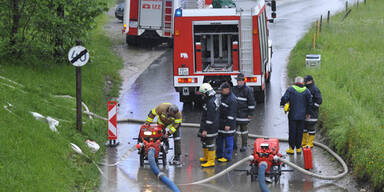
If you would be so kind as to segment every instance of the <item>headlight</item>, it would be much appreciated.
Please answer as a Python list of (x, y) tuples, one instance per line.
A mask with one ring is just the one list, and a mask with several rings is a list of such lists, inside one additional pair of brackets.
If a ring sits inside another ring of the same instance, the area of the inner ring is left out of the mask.
[(189, 74), (189, 68), (178, 68), (178, 75), (180, 76), (184, 75), (182, 76), (188, 76)]
[(145, 130), (144, 135), (149, 136), (153, 135), (152, 134), (152, 132), (150, 131), (146, 131)]
[(137, 28), (138, 26), (138, 22), (136, 21), (130, 21), (129, 26), (132, 28)]

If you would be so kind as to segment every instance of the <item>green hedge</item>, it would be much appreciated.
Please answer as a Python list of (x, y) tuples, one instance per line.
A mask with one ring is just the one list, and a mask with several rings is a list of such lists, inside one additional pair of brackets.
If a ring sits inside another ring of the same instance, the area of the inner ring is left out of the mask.
[[(98, 185), (100, 181), (100, 175), (94, 164), (85, 158), (73, 152), (69, 144), (71, 142), (77, 145), (96, 162), (100, 162), (105, 149), (103, 144), (106, 140), (106, 122), (98, 119), (90, 120), (85, 114), (83, 118), (84, 122), (83, 133), (79, 133), (76, 129), (76, 112), (72, 109), (76, 107), (74, 99), (57, 98), (52, 95), (68, 95), (75, 96), (75, 68), (68, 63), (57, 63), (53, 60), (36, 60), (26, 56), (24, 60), (15, 60), (10, 57), (0, 61), (0, 75), (22, 84), (23, 88), (0, 78), (0, 186), (0, 191), (98, 191)], [(83, 100), (88, 106), (91, 111), (106, 117), (106, 103), (109, 97), (117, 97), (121, 81), (118, 71), (122, 66), (122, 60), (113, 53), (111, 42), (104, 32), (103, 27), (108, 18), (105, 14), (97, 18), (97, 28), (90, 32), (89, 42), (84, 42), (84, 46), (90, 51), (90, 62), (82, 68), (83, 82)], [(59, 133), (52, 133), (46, 122), (35, 120), (29, 111), (37, 112), (45, 116), (50, 116), (60, 121), (58, 128)], [(100, 151), (96, 154), (90, 153), (85, 144), (86, 139), (96, 140), (101, 147)], [(2, 106), (8, 106), (8, 102), (13, 106), (8, 108), (11, 112), (4, 110)], [(107, 80), (112, 82), (112, 86), (106, 88)]]
[[(324, 102), (320, 109), (320, 119), (331, 145), (350, 162), (354, 173), (359, 179), (370, 182), (377, 191), (384, 190), (384, 88), (384, 1), (377, 1), (371, 0), (365, 5), (361, 3), (358, 8), (354, 6), (349, 16), (343, 22), (344, 12), (338, 14), (332, 17), (329, 26), (324, 22), (316, 49), (312, 48), (312, 40), (315, 29), (314, 25), (307, 34), (296, 46), (291, 54), (288, 66), (289, 77), (292, 78), (297, 75), (311, 74), (322, 93)], [(305, 54), (321, 54), (322, 60), (321, 69), (305, 69)]]

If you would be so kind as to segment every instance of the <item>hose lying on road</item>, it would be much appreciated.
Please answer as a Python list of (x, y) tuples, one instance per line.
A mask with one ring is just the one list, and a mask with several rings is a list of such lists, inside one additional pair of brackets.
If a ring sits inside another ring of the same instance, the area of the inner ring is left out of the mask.
[(130, 147), (127, 152), (125, 152), (123, 156), (121, 156), (119, 160), (116, 162), (112, 164), (103, 163), (99, 163), (99, 165), (111, 167), (116, 166), (127, 159), (131, 153), (136, 151), (137, 149), (135, 145), (131, 147)]
[(265, 173), (268, 166), (267, 162), (264, 161), (260, 163), (258, 169), (258, 181), (260, 189), (263, 192), (270, 192), (270, 191), (267, 186), (265, 182)]
[[(304, 169), (285, 159), (281, 158), (279, 158), (279, 160), (295, 169), (304, 174), (306, 174), (319, 179), (330, 180), (335, 180), (339, 179), (343, 177), (348, 173), (348, 169), (347, 165), (341, 157), (336, 153), (328, 147), (322, 143), (314, 142), (314, 145), (319, 147), (325, 150), (337, 159), (342, 166), (344, 170), (343, 173), (333, 176), (320, 175), (309, 171)], [(209, 178), (196, 182), (190, 184), (199, 184), (207, 182), (223, 175), (233, 169), (232, 166), (237, 165), (238, 167), (237, 163), (229, 167), (218, 174)], [(135, 119), (124, 119), (122, 120), (118, 120), (119, 123), (125, 123), (129, 122), (134, 123), (143, 123), (146, 121)], [(199, 124), (193, 123), (182, 123), (183, 128), (199, 128), (200, 126)], [(253, 139), (260, 138), (273, 138), (268, 136), (249, 134), (248, 137)], [(278, 138), (279, 141), (284, 142), (288, 142), (288, 139), (284, 138)], [(244, 159), (238, 162), (238, 163), (243, 161)], [(232, 168), (229, 170), (227, 169)]]
[(202, 184), (213, 180), (222, 176), (230, 171), (243, 164), (244, 163), (248, 162), (254, 159), (253, 155), (251, 155), (237, 162), (229, 167), (225, 169), (219, 173), (211, 177), (198, 181), (192, 183), (184, 184), (180, 184), (183, 185), (189, 185)]
[[(343, 177), (348, 173), (348, 169), (347, 165), (341, 157), (327, 146), (321, 143), (315, 142), (314, 141), (314, 145), (318, 146), (326, 151), (336, 158), (343, 167), (344, 171), (343, 173), (333, 176), (320, 175), (309, 171), (304, 169), (285, 159), (279, 157), (278, 159), (284, 163), (290, 166), (295, 169), (304, 174), (306, 174), (319, 179), (328, 180), (335, 180), (339, 179)], [(256, 139), (257, 138), (271, 138), (271, 137), (259, 135), (249, 134), (248, 137)], [(284, 138), (283, 138), (279, 138), (278, 137), (279, 141), (286, 142), (289, 140)]]
[(148, 152), (148, 160), (151, 168), (153, 172), (156, 176), (159, 179), (169, 187), (172, 191), (176, 192), (180, 192), (180, 191), (176, 185), (164, 174), (166, 173), (160, 172), (160, 171), (157, 165), (155, 158), (155, 150), (154, 148), (150, 148)]

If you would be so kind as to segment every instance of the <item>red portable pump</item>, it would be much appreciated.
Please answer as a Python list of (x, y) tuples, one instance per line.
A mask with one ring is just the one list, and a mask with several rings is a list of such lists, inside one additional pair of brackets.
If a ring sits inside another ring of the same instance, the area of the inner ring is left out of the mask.
[(281, 174), (281, 168), (282, 162), (275, 158), (278, 157), (282, 157), (282, 156), (279, 152), (279, 143), (278, 139), (257, 138), (254, 143), (254, 154), (253, 152), (254, 160), (250, 163), (251, 168), (248, 172), (248, 175), (251, 175), (251, 180), (254, 181), (258, 174), (258, 167), (260, 163), (265, 162), (269, 165), (268, 166), (266, 170), (265, 176), (275, 180), (276, 183), (279, 179)]
[(138, 139), (138, 143), (135, 147), (139, 150), (140, 160), (140, 166), (144, 166), (144, 160), (148, 159), (148, 151), (151, 147), (155, 149), (155, 154), (156, 162), (158, 162), (158, 159), (161, 158), (164, 166), (166, 165), (166, 157), (167, 151), (164, 142), (165, 138), (163, 138), (163, 127), (160, 125), (142, 125), (140, 129), (139, 137)]
[(304, 166), (305, 164), (304, 168), (308, 170), (312, 169), (313, 168), (312, 163), (312, 155), (311, 148), (309, 146), (305, 146), (304, 148), (303, 146), (304, 162)]

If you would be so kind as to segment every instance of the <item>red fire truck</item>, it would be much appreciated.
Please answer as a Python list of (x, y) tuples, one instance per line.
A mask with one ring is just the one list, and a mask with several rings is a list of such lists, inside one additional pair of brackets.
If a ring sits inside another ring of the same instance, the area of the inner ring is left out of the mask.
[(126, 40), (127, 44), (136, 45), (143, 41), (148, 40), (152, 42), (167, 42), (172, 45), (173, 25), (173, 13), (175, 13), (175, 9), (180, 6), (179, 0), (126, 0), (124, 10), (123, 29), (123, 33), (126, 34)]
[(245, 80), (248, 86), (253, 87), (257, 101), (263, 102), (265, 97), (265, 84), (269, 82), (272, 70), (271, 58), (272, 54), (272, 43), (269, 39), (269, 33), (267, 25), (268, 21), (272, 22), (276, 15), (276, 2), (271, 0), (272, 19), (267, 19), (266, 8), (266, 4), (264, 0), (244, 1), (238, 0), (235, 8), (199, 9), (176, 9), (174, 23), (174, 45), (173, 66), (174, 86), (176, 91), (180, 93), (180, 102), (192, 102), (197, 98), (196, 93), (200, 85), (205, 82), (210, 82), (215, 88), (226, 80), (236, 86), (235, 78), (240, 72), (247, 76)]
[(169, 45), (173, 45), (173, 40), (174, 14), (176, 9), (180, 7), (189, 8), (203, 8), (207, 6), (204, 0), (182, 0), (182, 4), (179, 0), (126, 0), (124, 5), (123, 28), (123, 33), (126, 34), (126, 40), (127, 44), (136, 45), (143, 41), (148, 40), (151, 42), (156, 42), (160, 43), (165, 42), (169, 43)]

